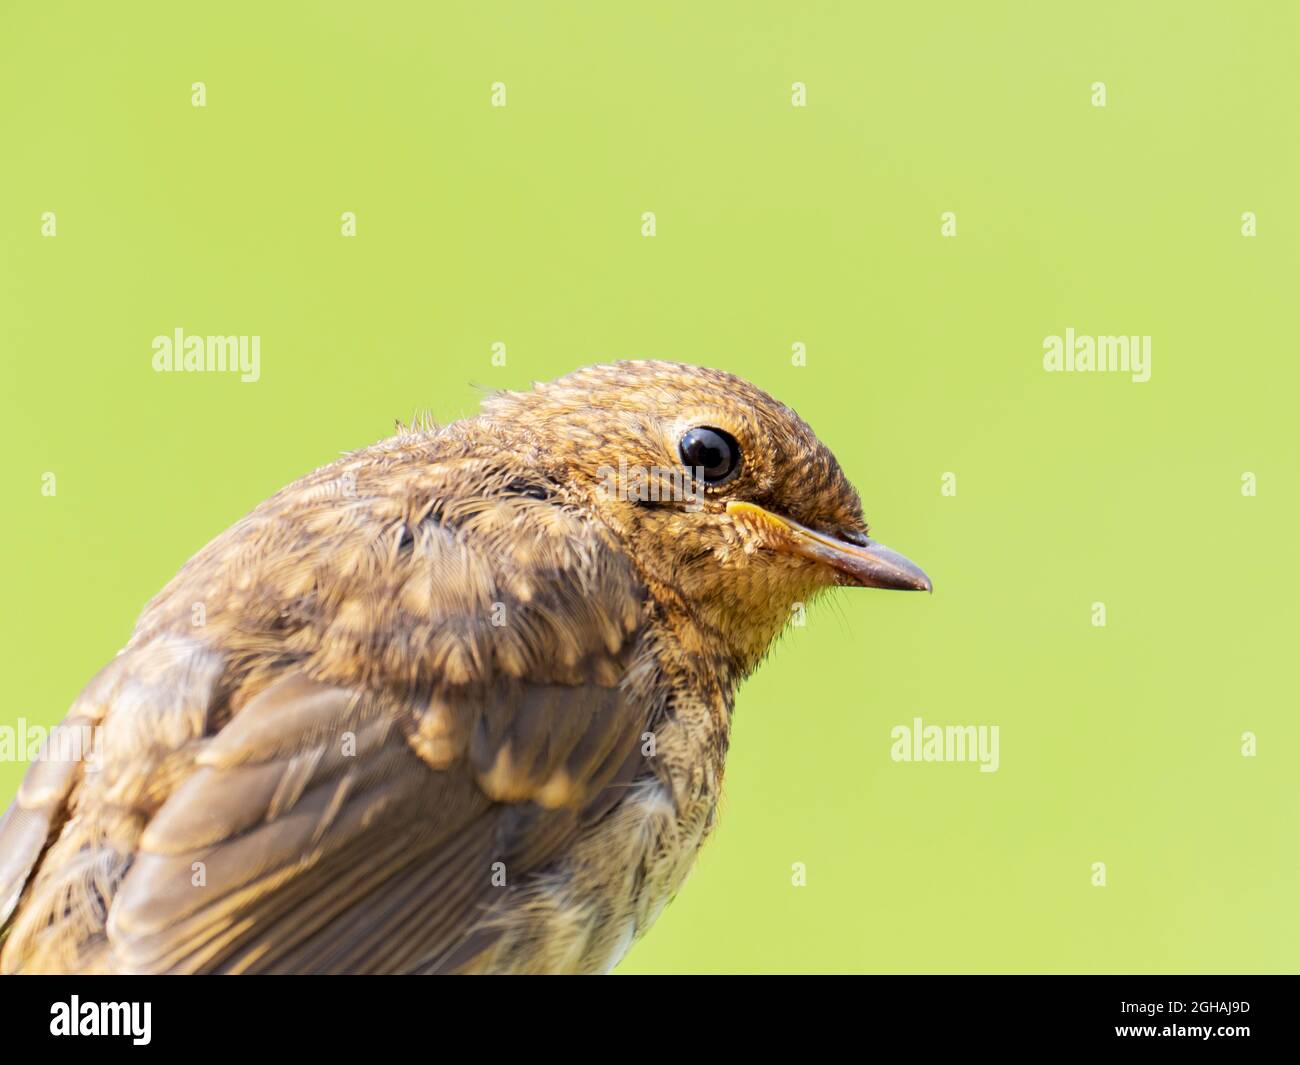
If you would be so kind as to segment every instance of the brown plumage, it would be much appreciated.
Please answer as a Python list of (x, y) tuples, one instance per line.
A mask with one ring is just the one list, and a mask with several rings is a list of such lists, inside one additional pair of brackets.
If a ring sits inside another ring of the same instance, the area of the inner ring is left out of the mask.
[[(590, 972), (610, 969), (677, 891), (712, 823), (723, 774), (734, 691), (785, 624), (793, 606), (836, 584), (929, 588), (920, 570), (868, 540), (857, 496), (832, 456), (794, 413), (748, 383), (723, 372), (654, 361), (587, 368), (529, 392), (491, 395), (479, 416), (441, 428), (408, 429), (294, 482), (202, 549), (146, 608), (125, 648), (83, 689), (64, 724), (95, 729), (95, 758), (36, 761), (0, 825), (0, 971), (16, 972), (155, 971), (190, 972)], [(677, 490), (649, 493), (642, 469)]]

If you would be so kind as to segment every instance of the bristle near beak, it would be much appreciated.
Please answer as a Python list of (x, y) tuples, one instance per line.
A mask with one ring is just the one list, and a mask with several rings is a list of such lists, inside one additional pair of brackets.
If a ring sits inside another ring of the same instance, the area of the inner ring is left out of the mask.
[(858, 586), (883, 589), (932, 591), (932, 584), (926, 573), (904, 556), (870, 540), (859, 544), (836, 538), (809, 528), (751, 503), (733, 500), (727, 503), (726, 510), (729, 515), (759, 527), (769, 534), (770, 548), (788, 552), (825, 564), (846, 575)]

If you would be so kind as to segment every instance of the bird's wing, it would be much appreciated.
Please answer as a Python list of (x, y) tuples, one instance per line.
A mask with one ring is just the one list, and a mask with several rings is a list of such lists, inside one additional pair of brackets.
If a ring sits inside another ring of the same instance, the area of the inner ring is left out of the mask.
[[(394, 515), (389, 465), (373, 459), (358, 466), (351, 496), (333, 516), (303, 491), (319, 481), (302, 481), (206, 548), (146, 612), (131, 644), (82, 694), (68, 718), (100, 729), (93, 761), (36, 763), (0, 827), (0, 903), (18, 904), (4, 932), (3, 969), (178, 971), (395, 971), (465, 961), (503, 884), (514, 885), (555, 860), (575, 834), (609, 808), (640, 764), (638, 738), (662, 707), (641, 626), (641, 592), (624, 561), (582, 518), (506, 477), (465, 481), (465, 466), (407, 496)], [(190, 627), (195, 600), (209, 607), (203, 628)]]

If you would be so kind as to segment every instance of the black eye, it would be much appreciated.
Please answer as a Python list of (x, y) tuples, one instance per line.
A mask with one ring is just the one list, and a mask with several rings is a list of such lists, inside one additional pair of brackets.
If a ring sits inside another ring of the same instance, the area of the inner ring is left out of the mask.
[(708, 427), (699, 427), (688, 430), (679, 441), (679, 452), (684, 465), (693, 473), (701, 469), (703, 478), (707, 483), (718, 484), (727, 479), (737, 468), (741, 455), (739, 445), (733, 436), (719, 429)]

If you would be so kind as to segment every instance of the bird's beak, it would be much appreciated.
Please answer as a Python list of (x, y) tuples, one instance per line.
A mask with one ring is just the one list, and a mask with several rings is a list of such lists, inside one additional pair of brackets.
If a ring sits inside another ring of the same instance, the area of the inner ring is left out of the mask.
[(766, 534), (771, 547), (823, 563), (847, 575), (858, 586), (884, 589), (933, 591), (931, 581), (923, 571), (904, 556), (870, 540), (861, 545), (841, 540), (813, 530), (751, 503), (733, 500), (727, 503), (726, 510), (733, 518), (759, 528)]

